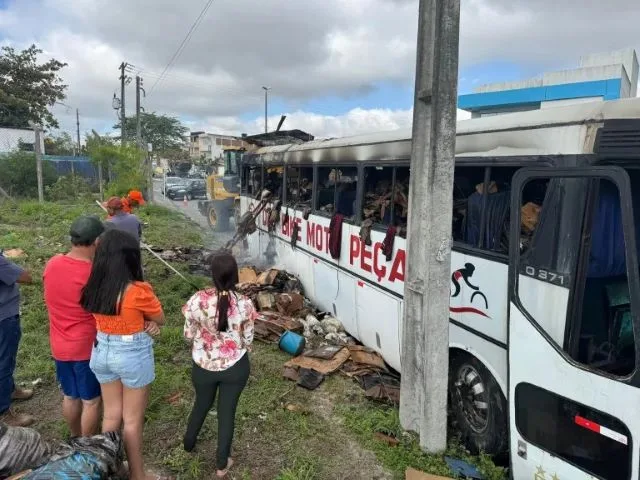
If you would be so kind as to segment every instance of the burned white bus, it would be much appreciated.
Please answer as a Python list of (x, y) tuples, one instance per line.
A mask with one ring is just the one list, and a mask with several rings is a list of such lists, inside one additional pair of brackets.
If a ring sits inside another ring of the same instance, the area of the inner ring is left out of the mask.
[[(640, 350), (635, 346), (640, 330), (640, 291), (637, 241), (640, 189), (640, 98), (613, 102), (600, 102), (462, 121), (457, 126), (452, 235), (450, 321), (450, 399), (452, 415), (468, 447), (494, 454), (510, 450), (513, 478), (586, 479), (638, 479), (640, 451), (633, 442), (640, 440)], [(279, 266), (298, 274), (311, 300), (340, 319), (349, 333), (380, 353), (391, 366), (401, 372), (401, 340), (410, 168), (411, 134), (408, 130), (264, 148), (244, 156), (242, 164), (241, 207), (243, 214), (257, 203), (256, 196), (266, 187), (282, 202), (280, 221), (272, 225), (266, 212), (258, 221), (258, 231), (248, 238), (248, 248), (255, 257), (267, 255)]]

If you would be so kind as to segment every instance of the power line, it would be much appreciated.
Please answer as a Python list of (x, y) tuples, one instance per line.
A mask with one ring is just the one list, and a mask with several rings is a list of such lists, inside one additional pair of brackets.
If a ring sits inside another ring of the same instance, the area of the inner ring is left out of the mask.
[(150, 91), (150, 95), (152, 94), (156, 86), (163, 81), (164, 76), (170, 69), (174, 63), (179, 57), (194, 33), (197, 29), (213, 2), (213, 0), (207, 0), (207, 2), (202, 10), (194, 22), (184, 38), (178, 48), (169, 61), (161, 74), (161, 77), (156, 80), (152, 87)]

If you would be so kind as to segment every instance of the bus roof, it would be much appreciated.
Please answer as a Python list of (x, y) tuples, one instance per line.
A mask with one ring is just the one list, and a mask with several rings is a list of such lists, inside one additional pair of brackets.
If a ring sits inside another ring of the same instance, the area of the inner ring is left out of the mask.
[[(493, 157), (514, 156), (578, 154), (592, 153), (596, 131), (606, 120), (621, 119), (640, 119), (640, 98), (593, 102), (524, 112), (511, 113), (460, 121), (457, 123), (456, 140), (456, 155), (464, 157), (471, 156), (488, 156)], [(404, 159), (410, 157), (411, 141), (411, 129), (399, 130), (332, 139), (317, 140), (295, 145), (290, 144), (261, 148), (253, 152), (265, 163), (304, 163), (309, 162), (340, 163), (359, 161)]]

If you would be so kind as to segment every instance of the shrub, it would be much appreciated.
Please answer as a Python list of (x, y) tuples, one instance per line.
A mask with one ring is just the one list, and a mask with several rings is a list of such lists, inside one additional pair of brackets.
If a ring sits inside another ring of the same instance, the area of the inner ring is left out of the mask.
[[(38, 194), (37, 179), (36, 158), (34, 153), (17, 151), (4, 155), (0, 155), (0, 186), (10, 195), (16, 198), (37, 198)], [(45, 188), (55, 182), (57, 178), (55, 167), (48, 162), (42, 161), (43, 185)]]
[(73, 175), (59, 177), (55, 183), (46, 188), (46, 192), (48, 199), (53, 201), (72, 200), (82, 198), (88, 198), (91, 194), (91, 187), (88, 181), (82, 177)]

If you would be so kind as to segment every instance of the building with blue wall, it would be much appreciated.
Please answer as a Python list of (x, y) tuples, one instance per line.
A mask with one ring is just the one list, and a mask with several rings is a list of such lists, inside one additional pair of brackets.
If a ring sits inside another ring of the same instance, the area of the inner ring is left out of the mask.
[(540, 77), (523, 81), (490, 84), (479, 87), (473, 93), (459, 96), (458, 107), (471, 113), (473, 118), (512, 112), (542, 109), (557, 106), (586, 102), (612, 100), (637, 96), (639, 66), (636, 52), (632, 48), (611, 53), (588, 55), (580, 58), (578, 68), (569, 70), (545, 73)]

